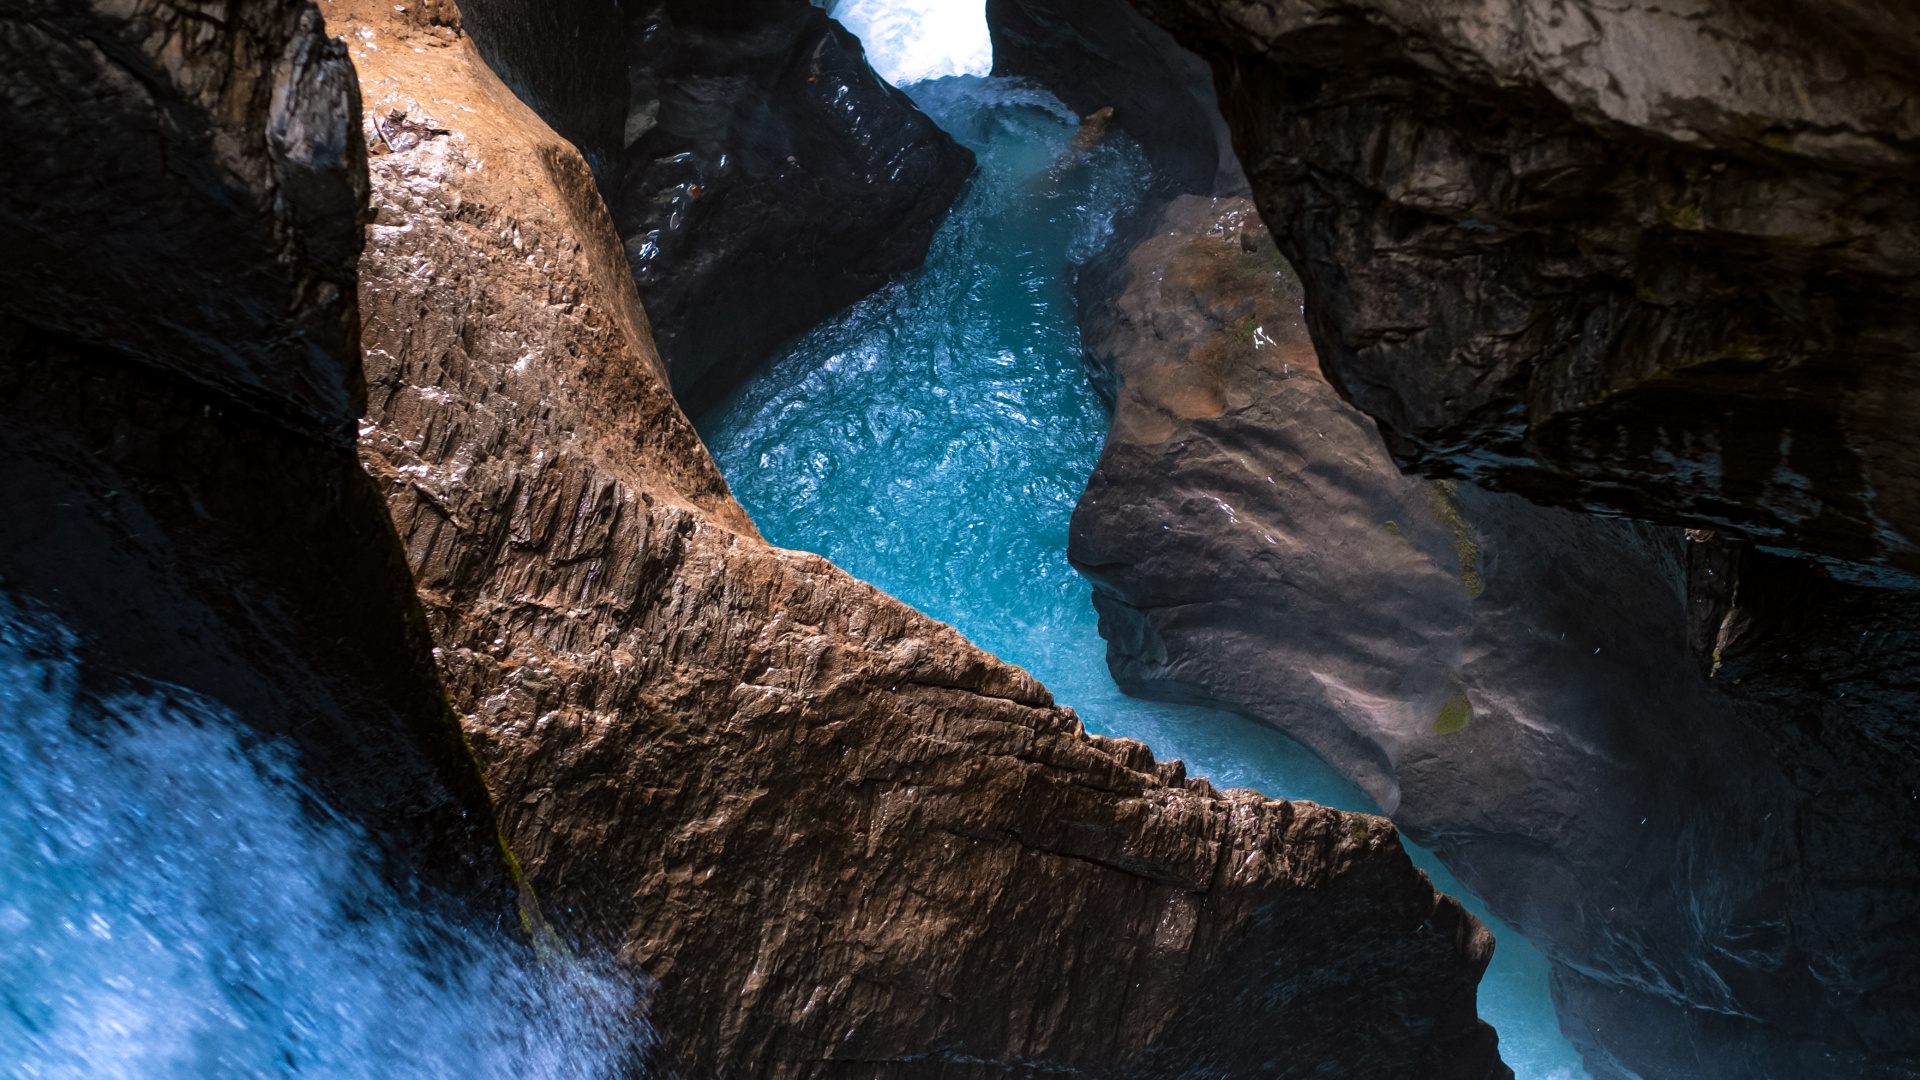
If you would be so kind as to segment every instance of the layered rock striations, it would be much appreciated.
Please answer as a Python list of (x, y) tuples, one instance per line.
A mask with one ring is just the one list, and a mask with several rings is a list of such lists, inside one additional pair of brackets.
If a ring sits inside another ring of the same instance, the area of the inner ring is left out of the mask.
[(376, 221), (360, 273), (370, 394), (361, 458), (383, 485), (426, 607), (453, 700), (483, 761), (507, 837), (556, 920), (653, 974), (662, 1070), (683, 1075), (974, 1076), (1079, 1070), (1106, 1076), (1506, 1076), (1472, 992), (1492, 946), (1487, 932), (1413, 870), (1387, 821), (1213, 788), (1129, 741), (1093, 738), (1031, 678), (816, 556), (766, 546), (738, 507), (674, 401), (586, 163), (486, 70), (472, 44), (429, 11), (361, 0), (326, 0), (328, 23), (355, 44), (368, 118)]
[(367, 188), (356, 78), (310, 3), (252, 0), (227, 5), (218, 20), (191, 4), (16, 2), (0, 6), (0, 83), (9, 106), (0, 121), (0, 282), (0, 444), (8, 464), (0, 473), (0, 575), (9, 598), (54, 615), (75, 633), (89, 693), (111, 694), (130, 685), (208, 697), (229, 708), (257, 739), (292, 748), (305, 783), (372, 838), (402, 895), (464, 907), (482, 923), (513, 923), (513, 889), (481, 778), (435, 674), (427, 631), (386, 509), (354, 458), (354, 421), (363, 402), (355, 282)]
[(1920, 164), (1920, 9), (1844, 2), (1650, 4), (1513, 2), (1142, 0), (1140, 8), (1212, 61), (1236, 145), (1268, 224), (1306, 283), (1309, 326), (1333, 384), (1374, 419), (1400, 465), (1572, 508), (1717, 529), (1738, 538), (1850, 560), (1920, 569), (1920, 452), (1911, 418), (1920, 399), (1915, 308)]
[(1128, 692), (1231, 709), (1289, 732), (1340, 768), (1551, 957), (1562, 1021), (1597, 1077), (1912, 1076), (1918, 1050), (1905, 1022), (1918, 1008), (1915, 855), (1902, 840), (1914, 824), (1912, 597), (1891, 573), (1835, 581), (1830, 570), (1720, 538), (1538, 506), (1517, 496), (1400, 474), (1372, 420), (1342, 400), (1324, 377), (1301, 310), (1309, 297), (1247, 201), (1178, 199), (1135, 253), (1112, 321), (1089, 327), (1084, 347), (1118, 387), (1108, 444), (1074, 516), (1069, 554), (1092, 580), (1114, 675)]
[(624, 128), (625, 179), (609, 200), (675, 393), (693, 415), (716, 403), (771, 358), (778, 345), (923, 263), (935, 231), (973, 169), (974, 157), (869, 68), (860, 41), (806, 0), (765, 0), (721, 6), (692, 0), (658, 0), (638, 6), (628, 23), (630, 103)]

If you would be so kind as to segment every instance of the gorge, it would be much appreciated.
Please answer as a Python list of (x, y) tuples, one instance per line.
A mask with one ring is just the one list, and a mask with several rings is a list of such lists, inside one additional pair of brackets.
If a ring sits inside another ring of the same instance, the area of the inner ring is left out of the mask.
[(1916, 1076), (1915, 613), (1909, 514), (1914, 24), (1902, 9), (1837, 0), (1770, 5), (1123, 0), (604, 2), (3, 0), (0, 396), (12, 513), (0, 526), (0, 832), (14, 872), (0, 889), (0, 1050), (25, 1076), (916, 1076), (1646, 1078)]

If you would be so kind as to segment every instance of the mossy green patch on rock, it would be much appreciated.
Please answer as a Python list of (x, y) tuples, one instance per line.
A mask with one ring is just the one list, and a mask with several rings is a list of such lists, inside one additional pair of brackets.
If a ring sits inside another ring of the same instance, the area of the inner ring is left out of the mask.
[(1469, 726), (1473, 718), (1473, 710), (1471, 704), (1465, 694), (1461, 692), (1442, 705), (1432, 726), (1432, 731), (1439, 735), (1448, 735), (1459, 732)]
[(1290, 264), (1280, 252), (1272, 236), (1263, 232), (1251, 251), (1242, 252), (1235, 260), (1233, 275), (1237, 280), (1260, 275), (1280, 275), (1282, 281), (1296, 280)]
[(1458, 509), (1457, 486), (1453, 480), (1435, 480), (1429, 489), (1429, 510), (1435, 518), (1453, 532), (1455, 549), (1463, 584), (1471, 596), (1477, 597), (1483, 592), (1484, 584), (1478, 565), (1480, 552), (1471, 529)]
[(1695, 232), (1704, 231), (1704, 225), (1700, 208), (1694, 204), (1682, 206), (1662, 206), (1659, 211), (1660, 222), (1681, 230)]

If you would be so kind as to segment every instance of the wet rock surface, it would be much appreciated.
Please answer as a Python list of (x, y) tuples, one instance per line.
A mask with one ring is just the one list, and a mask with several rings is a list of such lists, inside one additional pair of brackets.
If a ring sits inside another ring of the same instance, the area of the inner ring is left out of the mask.
[(1081, 1070), (1105, 1076), (1502, 1076), (1491, 1031), (1473, 1017), (1473, 991), (1492, 944), (1486, 932), (1410, 865), (1387, 821), (1213, 788), (1133, 742), (1093, 738), (1031, 678), (816, 556), (770, 548), (755, 535), (671, 395), (585, 162), (494, 79), (465, 39), (437, 34), (425, 13), (352, 0), (327, 0), (328, 23), (355, 43), (370, 124), (398, 134), (373, 146), (376, 225), (361, 269), (370, 400), (361, 458), (384, 488), (425, 604), (451, 694), (485, 767), (510, 842), (553, 916), (579, 937), (607, 943), (660, 981), (652, 1009), (665, 1073), (692, 1076), (979, 1076)]
[(689, 412), (698, 415), (769, 360), (778, 345), (922, 263), (935, 230), (973, 169), (973, 157), (867, 65), (859, 40), (805, 0), (765, 0), (729, 5), (659, 0), (638, 6), (627, 26), (630, 103), (624, 128), (625, 180), (609, 201), (673, 388)]
[(1280, 728), (1338, 766), (1553, 959), (1562, 1021), (1597, 1077), (1912, 1076), (1919, 1049), (1901, 1021), (1920, 1005), (1912, 882), (1920, 866), (1906, 841), (1915, 820), (1911, 713), (1915, 595), (1905, 578), (1767, 555), (1736, 541), (1537, 506), (1517, 496), (1400, 474), (1375, 426), (1323, 379), (1301, 309), (1308, 297), (1246, 200), (1178, 199), (1135, 255), (1111, 324), (1090, 328), (1084, 347), (1118, 387), (1110, 439), (1074, 517), (1069, 555), (1093, 581), (1114, 676), (1129, 693), (1228, 708)]
[(1138, 141), (1152, 168), (1156, 192), (1167, 198), (1183, 193), (1209, 195), (1244, 184), (1215, 101), (1206, 61), (1180, 47), (1165, 31), (1145, 19), (1124, 0), (990, 0), (985, 13), (993, 41), (994, 75), (1033, 78), (1083, 117), (1102, 108), (1114, 109), (1113, 124)]
[(1778, 4), (1426, 3), (1416, 0), (1258, 4), (1234, 0), (1142, 0), (1140, 8), (1213, 63), (1225, 113), (1265, 218), (1306, 282), (1309, 324), (1332, 383), (1374, 420), (1400, 465), (1432, 476), (1454, 476), (1564, 507), (1719, 529), (1727, 535), (1857, 561), (1920, 569), (1920, 450), (1910, 418), (1920, 397), (1916, 296), (1920, 114), (1914, 111), (1920, 8), (1839, 2)]
[(466, 905), (482, 920), (513, 925), (513, 892), (485, 791), (432, 664), (430, 641), (385, 506), (356, 464), (351, 441), (361, 394), (355, 279), (366, 187), (356, 79), (311, 4), (251, 0), (210, 21), (194, 4), (12, 4), (0, 10), (0, 80), (10, 105), (0, 123), (0, 235), (7, 291), (0, 319), (0, 500), (0, 572), (9, 597), (50, 612), (76, 634), (89, 693), (156, 687), (213, 698), (234, 712), (255, 737), (293, 749), (304, 782), (375, 841), (393, 885), (423, 903)]

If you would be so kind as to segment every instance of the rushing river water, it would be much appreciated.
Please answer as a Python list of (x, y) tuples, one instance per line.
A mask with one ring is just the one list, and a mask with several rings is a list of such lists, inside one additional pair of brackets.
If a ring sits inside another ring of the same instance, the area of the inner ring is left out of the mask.
[[(1088, 586), (1065, 559), (1068, 518), (1100, 451), (1107, 418), (1083, 372), (1065, 265), (1093, 253), (1145, 186), (1146, 166), (1136, 148), (1119, 136), (1079, 163), (1061, 158), (1078, 121), (1056, 99), (1009, 80), (959, 77), (920, 83), (908, 88), (923, 109), (980, 157), (979, 172), (936, 238), (924, 269), (804, 337), (765, 375), (701, 420), (700, 428), (738, 496), (773, 543), (815, 551), (968, 634), (976, 643), (1032, 671), (1095, 732), (1134, 737), (1221, 785), (1377, 813), (1371, 801), (1304, 748), (1272, 730), (1223, 713), (1140, 701), (1120, 695), (1107, 673)], [(1415, 860), (1492, 927), (1500, 944), (1480, 992), (1480, 1013), (1500, 1030), (1503, 1057), (1523, 1080), (1565, 1080), (1586, 1075), (1559, 1030), (1548, 994), (1546, 960), (1522, 938), (1488, 914), (1429, 854), (1415, 850)]]
[(645, 1035), (620, 1019), (631, 996), (617, 979), (590, 974), (410, 909), (369, 868), (365, 838), (305, 791), (278, 747), (244, 744), (239, 726), (219, 707), (163, 688), (98, 700), (78, 690), (78, 668), (61, 628), (0, 604), (0, 942), (0, 1077), (41, 1080), (573, 1080), (616, 1076)]

